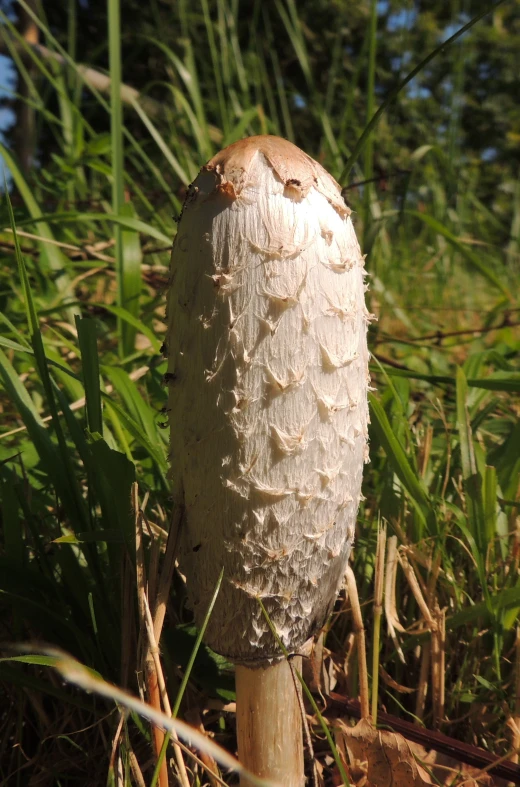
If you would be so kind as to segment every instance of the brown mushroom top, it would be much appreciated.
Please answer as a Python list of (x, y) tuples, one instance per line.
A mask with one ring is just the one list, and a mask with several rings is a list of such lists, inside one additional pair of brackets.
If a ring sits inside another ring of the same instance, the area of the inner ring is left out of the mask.
[(294, 199), (304, 199), (312, 187), (316, 188), (342, 216), (348, 216), (350, 212), (341, 195), (341, 188), (337, 182), (321, 165), (292, 143), (282, 138), (270, 135), (257, 135), (237, 141), (218, 153), (202, 169), (206, 171), (213, 171), (220, 176), (220, 187), (238, 197), (246, 184), (253, 159), (259, 153), (263, 154), (275, 173), (285, 185), (288, 196)]

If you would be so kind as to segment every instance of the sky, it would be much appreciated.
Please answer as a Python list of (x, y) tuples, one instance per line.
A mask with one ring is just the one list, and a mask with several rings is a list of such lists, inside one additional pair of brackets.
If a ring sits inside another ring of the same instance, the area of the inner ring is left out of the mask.
[[(16, 84), (17, 80), (16, 73), (12, 60), (4, 55), (0, 55), (0, 99), (7, 96), (16, 89)], [(8, 108), (0, 108), (0, 138), (3, 142), (3, 131), (14, 123), (15, 119), (14, 112)]]

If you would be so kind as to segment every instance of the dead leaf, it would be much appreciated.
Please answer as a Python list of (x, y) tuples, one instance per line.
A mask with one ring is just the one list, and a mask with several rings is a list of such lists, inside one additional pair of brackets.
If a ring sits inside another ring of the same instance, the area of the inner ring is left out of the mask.
[(409, 744), (402, 735), (389, 731), (376, 729), (370, 720), (364, 718), (354, 727), (349, 727), (340, 720), (336, 720), (341, 729), (336, 728), (336, 740), (341, 751), (348, 756), (351, 771), (359, 775), (362, 770), (363, 776), (355, 782), (360, 783), (366, 774), (365, 787), (429, 787), (433, 785), (427, 772), (416, 762)]

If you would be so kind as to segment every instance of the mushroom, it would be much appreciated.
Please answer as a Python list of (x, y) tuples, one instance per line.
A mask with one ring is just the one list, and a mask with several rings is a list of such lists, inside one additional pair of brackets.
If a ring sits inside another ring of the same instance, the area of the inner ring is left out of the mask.
[[(208, 646), (236, 663), (239, 756), (249, 768), (288, 787), (304, 784), (300, 703), (291, 672), (280, 646), (299, 657), (331, 611), (343, 580), (353, 541), (364, 463), (367, 459), (368, 389), (367, 311), (364, 299), (364, 261), (339, 184), (315, 161), (290, 142), (273, 136), (255, 136), (234, 143), (207, 162), (188, 190), (173, 247), (168, 302), (168, 371), (173, 497), (184, 513), (179, 539), (179, 566), (186, 578), (188, 600), (198, 624), (202, 622), (222, 567), (225, 575), (205, 636)], [(260, 599), (278, 634), (273, 636), (259, 603)]]

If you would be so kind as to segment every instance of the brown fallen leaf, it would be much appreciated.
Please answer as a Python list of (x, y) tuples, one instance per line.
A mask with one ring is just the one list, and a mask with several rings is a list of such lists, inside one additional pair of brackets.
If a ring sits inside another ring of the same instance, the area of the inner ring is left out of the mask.
[[(433, 785), (426, 770), (417, 763), (408, 742), (402, 735), (385, 730), (378, 730), (369, 719), (363, 719), (354, 727), (349, 727), (339, 718), (336, 722), (336, 742), (341, 752), (350, 765), (351, 772), (357, 776), (356, 784), (368, 787), (429, 787)], [(360, 771), (364, 771), (362, 777)]]

